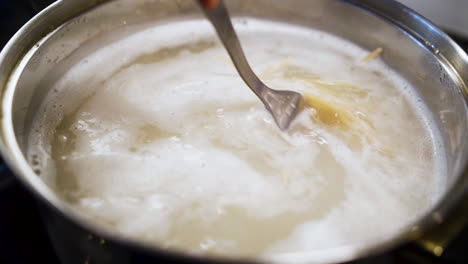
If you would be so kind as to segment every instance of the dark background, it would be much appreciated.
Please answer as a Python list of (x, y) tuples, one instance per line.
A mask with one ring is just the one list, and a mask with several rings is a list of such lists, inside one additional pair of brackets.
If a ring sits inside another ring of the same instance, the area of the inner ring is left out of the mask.
[[(48, 238), (32, 197), (12, 176), (7, 167), (0, 161), (0, 264), (30, 264), (35, 263), (58, 264), (57, 258)], [(445, 264), (468, 264), (468, 228), (465, 228), (451, 244), (442, 257), (436, 258), (413, 245), (406, 245), (392, 252), (386, 254), (383, 262), (387, 263), (416, 264), (436, 263)], [(0, 49), (4, 46), (14, 33), (27, 21), (46, 6), (53, 2), (53, 0), (0, 0)], [(452, 35), (455, 40), (466, 50), (468, 50), (468, 39)]]

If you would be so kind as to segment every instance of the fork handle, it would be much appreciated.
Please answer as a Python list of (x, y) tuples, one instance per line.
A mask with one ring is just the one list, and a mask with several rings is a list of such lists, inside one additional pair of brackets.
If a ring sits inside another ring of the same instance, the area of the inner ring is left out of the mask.
[(199, 5), (200, 4), (205, 15), (214, 27), (217, 32), (219, 37), (226, 48), (229, 55), (241, 77), (253, 92), (263, 101), (263, 96), (269, 90), (254, 73), (247, 61), (237, 36), (230, 19), (229, 13), (222, 0), (198, 0)]
[(209, 9), (214, 8), (219, 4), (219, 0), (199, 0), (199, 2), (202, 6), (204, 8)]

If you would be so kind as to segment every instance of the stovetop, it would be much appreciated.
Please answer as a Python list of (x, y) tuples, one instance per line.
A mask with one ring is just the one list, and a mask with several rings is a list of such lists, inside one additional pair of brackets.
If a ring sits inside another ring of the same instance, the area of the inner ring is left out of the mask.
[[(57, 257), (50, 243), (32, 195), (27, 191), (13, 177), (4, 163), (0, 160), (0, 263), (11, 264), (25, 264), (36, 263), (59, 264)], [(449, 246), (441, 257), (435, 257), (422, 250), (414, 245), (405, 245), (385, 255), (377, 263), (414, 264), (464, 264), (468, 263), (468, 228), (467, 226)], [(0, 48), (4, 46), (10, 37), (31, 17), (54, 0), (0, 0), (0, 24), (2, 28), (0, 32)], [(468, 39), (452, 36), (456, 41), (468, 52)]]

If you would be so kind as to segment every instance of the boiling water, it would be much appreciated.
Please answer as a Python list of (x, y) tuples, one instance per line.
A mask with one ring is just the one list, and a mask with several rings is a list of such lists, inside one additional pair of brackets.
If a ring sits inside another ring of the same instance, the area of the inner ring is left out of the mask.
[(269, 87), (295, 90), (307, 95), (307, 105), (286, 133), (281, 132), (260, 102), (241, 80), (209, 25), (201, 21), (189, 21), (151, 27), (120, 39), (83, 57), (56, 82), (37, 117), (29, 141), (28, 157), (35, 170), (62, 198), (92, 221), (112, 231), (156, 245), (202, 254), (221, 254), (225, 256), (274, 256), (286, 253), (328, 249), (345, 245), (370, 242), (396, 233), (426, 212), (435, 202), (443, 186), (441, 160), (436, 158), (438, 139), (423, 106), (418, 104), (410, 84), (385, 65), (379, 58), (361, 61), (369, 52), (346, 41), (319, 31), (262, 21), (250, 20), (237, 25), (243, 46), (255, 71)]

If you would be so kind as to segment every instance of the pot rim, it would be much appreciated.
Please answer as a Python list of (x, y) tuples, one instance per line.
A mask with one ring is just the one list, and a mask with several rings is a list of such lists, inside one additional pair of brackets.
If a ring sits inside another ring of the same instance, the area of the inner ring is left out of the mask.
[[(35, 39), (29, 47), (23, 47), (27, 54), (19, 56), (19, 62), (12, 71), (6, 74), (7, 81), (2, 93), (0, 134), (0, 153), (17, 178), (42, 202), (46, 204), (56, 212), (85, 230), (123, 246), (152, 255), (158, 254), (168, 259), (186, 260), (206, 263), (206, 261), (232, 263), (259, 262), (246, 259), (233, 259), (206, 257), (191, 255), (178, 251), (170, 251), (148, 245), (134, 239), (125, 238), (112, 232), (101, 229), (96, 225), (84, 220), (84, 217), (58, 198), (34, 172), (25, 158), (16, 139), (12, 118), (12, 107), (15, 84), (20, 77), (21, 71), (33, 54), (37, 47), (55, 32), (63, 22), (95, 7), (113, 0), (102, 0), (96, 1), (88, 0), (90, 4), (81, 9), (71, 8), (63, 21), (54, 21), (58, 28), (46, 33)], [(398, 245), (420, 237), (424, 233), (440, 223), (440, 217), (446, 217), (454, 207), (468, 195), (468, 181), (459, 184), (454, 184), (433, 208), (419, 220), (391, 236), (380, 240), (372, 246), (363, 243), (343, 246), (320, 251), (320, 257), (315, 251), (300, 259), (259, 259), (260, 262), (269, 261), (281, 263), (300, 263), (308, 261), (313, 257), (314, 261), (337, 262), (349, 261), (371, 256), (386, 251)], [(393, 0), (374, 1), (370, 0), (339, 0), (365, 10), (397, 26), (439, 57), (448, 61), (451, 66), (453, 58), (458, 58), (464, 65), (468, 65), (468, 56), (452, 39), (436, 26), (426, 19), (412, 10)], [(58, 0), (31, 19), (9, 41), (0, 54), (0, 70), (4, 70), (4, 64), (9, 63), (7, 55), (17, 51), (17, 46), (37, 25), (40, 20), (63, 8), (73, 1)], [(463, 162), (464, 168), (457, 177), (461, 181), (463, 174), (468, 174), (468, 157)], [(468, 89), (462, 91), (466, 105), (468, 101)], [(441, 51), (443, 47), (450, 51), (448, 59), (445, 53)], [(421, 31), (421, 29), (430, 29), (431, 35)], [(464, 84), (468, 83), (468, 78), (461, 77)], [(459, 74), (459, 70), (455, 68), (455, 72)]]

